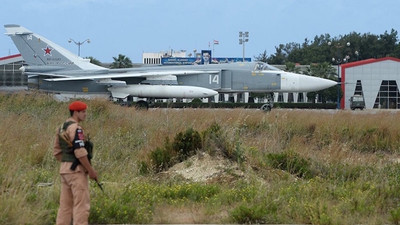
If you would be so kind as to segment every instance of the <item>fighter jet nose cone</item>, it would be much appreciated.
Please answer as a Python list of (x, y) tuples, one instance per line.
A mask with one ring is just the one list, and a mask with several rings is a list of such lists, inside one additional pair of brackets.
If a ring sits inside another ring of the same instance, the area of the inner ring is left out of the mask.
[(300, 74), (292, 73), (288, 72), (290, 73), (286, 73), (282, 74), (281, 87), (281, 91), (284, 92), (310, 92), (317, 91), (331, 87), (337, 84), (337, 82), (331, 80), (318, 77), (311, 76)]
[(326, 80), (323, 82), (326, 82), (326, 87), (324, 88), (327, 88), (337, 85), (341, 84), (336, 81), (324, 79)]
[(338, 82), (331, 80), (327, 79), (319, 78), (318, 83), (320, 84), (316, 86), (320, 89), (318, 90), (322, 90), (328, 88), (329, 88), (338, 84)]
[(338, 84), (336, 81), (334, 81), (327, 79), (316, 77), (308, 76), (304, 76), (304, 75), (300, 77), (299, 81), (299, 85), (300, 89), (308, 91), (317, 91), (321, 90), (334, 86)]

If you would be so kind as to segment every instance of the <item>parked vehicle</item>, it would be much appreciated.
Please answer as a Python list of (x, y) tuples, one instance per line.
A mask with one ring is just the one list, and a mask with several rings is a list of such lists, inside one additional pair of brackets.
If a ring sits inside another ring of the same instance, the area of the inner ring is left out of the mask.
[(364, 97), (361, 95), (353, 95), (350, 99), (350, 106), (351, 110), (354, 110), (358, 108), (358, 109), (363, 110), (365, 108), (365, 104)]

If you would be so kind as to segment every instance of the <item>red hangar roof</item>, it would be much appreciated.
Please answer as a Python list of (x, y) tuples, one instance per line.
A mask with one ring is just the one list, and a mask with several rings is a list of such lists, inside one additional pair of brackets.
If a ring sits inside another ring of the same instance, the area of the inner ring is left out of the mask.
[(2, 65), (14, 62), (23, 61), (23, 59), (21, 55), (22, 54), (15, 54), (17, 55), (12, 55), (4, 57), (0, 57), (0, 65)]
[(400, 59), (392, 57), (383, 57), (385, 58), (374, 59), (374, 58), (363, 60), (358, 61), (344, 64), (341, 65), (341, 88), (343, 93), (343, 97), (341, 99), (341, 109), (344, 109), (345, 105), (344, 99), (345, 93), (345, 85), (346, 69), (348, 68), (360, 66), (364, 65), (369, 64), (390, 60), (398, 62), (400, 62)]

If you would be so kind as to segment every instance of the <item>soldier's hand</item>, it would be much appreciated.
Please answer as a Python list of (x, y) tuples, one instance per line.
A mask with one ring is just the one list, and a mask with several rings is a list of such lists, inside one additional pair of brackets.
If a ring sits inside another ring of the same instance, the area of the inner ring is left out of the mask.
[(90, 169), (89, 174), (90, 179), (97, 180), (98, 176), (97, 178), (97, 172), (95, 170), (91, 170)]

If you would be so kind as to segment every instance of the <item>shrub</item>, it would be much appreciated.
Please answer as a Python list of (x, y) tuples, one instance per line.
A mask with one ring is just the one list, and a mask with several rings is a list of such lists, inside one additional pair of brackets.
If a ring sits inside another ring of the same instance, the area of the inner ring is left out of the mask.
[[(150, 153), (151, 160), (156, 172), (159, 172), (163, 170), (167, 169), (175, 163), (177, 159), (180, 162), (185, 160), (189, 157), (194, 155), (198, 149), (202, 149), (202, 141), (199, 133), (191, 128), (189, 128), (184, 132), (180, 132), (175, 136), (174, 140), (171, 144), (168, 137), (166, 138), (163, 147), (159, 147)], [(139, 169), (145, 169), (143, 163)], [(144, 170), (140, 172), (145, 172)]]
[[(234, 137), (230, 138), (225, 131), (223, 132), (220, 125), (214, 122), (211, 126), (202, 133), (203, 139), (203, 144), (205, 151), (212, 155), (219, 151), (225, 157), (233, 161), (240, 163), (245, 160), (244, 152), (242, 148), (241, 143), (238, 137)], [(232, 140), (229, 139), (234, 139)]]
[(221, 148), (223, 147), (222, 135), (222, 133), (220, 125), (216, 123), (212, 123), (205, 131), (202, 132), (203, 144), (203, 149), (211, 155), (213, 155), (216, 153), (216, 149)]
[(183, 161), (189, 157), (195, 154), (196, 150), (201, 149), (202, 147), (202, 143), (201, 138), (199, 133), (192, 128), (188, 128), (185, 132), (181, 132), (176, 135), (172, 144), (173, 149), (178, 153), (178, 159), (179, 161)]
[(362, 171), (366, 171), (366, 167), (359, 166), (355, 165), (351, 165), (343, 163), (336, 163), (338, 164), (333, 164), (329, 167), (325, 166), (322, 171), (321, 175), (326, 178), (341, 182), (354, 181), (358, 179), (361, 175)]
[(194, 99), (190, 102), (194, 104), (199, 104), (203, 103), (201, 99), (197, 98)]
[(390, 211), (391, 215), (391, 218), (390, 218), (393, 223), (397, 225), (398, 224), (400, 224), (400, 208), (398, 208)]
[(150, 169), (148, 163), (144, 161), (140, 161), (139, 164), (139, 174), (142, 175), (147, 175), (150, 171)]
[(267, 158), (271, 166), (276, 169), (280, 169), (288, 172), (301, 178), (309, 178), (313, 177), (313, 174), (311, 170), (310, 163), (308, 160), (302, 158), (297, 154), (293, 152), (287, 152), (283, 153), (271, 153), (267, 154)]
[(173, 155), (168, 151), (164, 148), (159, 148), (159, 147), (150, 153), (151, 154), (150, 156), (152, 160), (153, 165), (156, 172), (160, 172), (165, 169), (169, 168), (171, 166), (172, 162)]
[(233, 210), (230, 215), (232, 219), (235, 223), (248, 224), (255, 224), (272, 223), (276, 223), (277, 221), (276, 216), (277, 208), (274, 204), (268, 205), (253, 205), (249, 206), (242, 204)]

